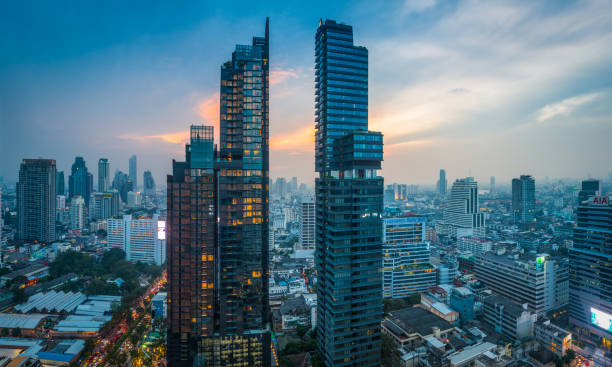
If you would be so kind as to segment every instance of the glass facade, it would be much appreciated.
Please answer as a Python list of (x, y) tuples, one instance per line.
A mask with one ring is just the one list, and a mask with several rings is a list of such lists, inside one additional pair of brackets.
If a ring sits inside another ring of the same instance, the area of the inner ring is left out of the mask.
[(219, 151), (215, 150), (212, 126), (191, 126), (190, 143), (186, 148), (186, 162), (174, 162), (173, 175), (168, 177), (168, 220), (167, 224), (168, 292), (168, 361), (170, 366), (269, 366), (271, 358), (268, 301), (268, 228), (269, 206), (268, 201), (269, 141), (269, 68), (268, 61), (269, 29), (267, 21), (265, 37), (254, 37), (251, 45), (237, 45), (231, 59), (221, 67), (220, 106), (220, 138)]
[(382, 153), (382, 134), (368, 131), (367, 73), (368, 53), (366, 48), (353, 45), (352, 27), (327, 20), (320, 23), (316, 35), (316, 86), (316, 169), (318, 176), (315, 182), (316, 192), (316, 240), (315, 262), (318, 276), (317, 291), (317, 331), (318, 351), (327, 366), (381, 366), (381, 345), (380, 324), (382, 317), (382, 243), (383, 179), (376, 174), (381, 167)]

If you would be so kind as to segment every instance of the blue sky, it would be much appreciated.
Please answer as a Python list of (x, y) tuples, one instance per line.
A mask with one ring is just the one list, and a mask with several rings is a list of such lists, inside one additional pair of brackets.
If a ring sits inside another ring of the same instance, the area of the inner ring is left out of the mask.
[(76, 2), (9, 3), (0, 4), (0, 176), (15, 180), (21, 157), (55, 157), (59, 169), (68, 170), (76, 155), (83, 156), (96, 176), (98, 157), (109, 157), (112, 169), (127, 171), (128, 157), (138, 154), (140, 177), (144, 169), (151, 169), (158, 184), (164, 182), (173, 158), (183, 160), (186, 131), (191, 123), (218, 123), (219, 66), (230, 57), (235, 43), (249, 43), (252, 35), (263, 35), (265, 16), (271, 17), (271, 176), (297, 176), (308, 184), (313, 178), (314, 78), (314, 36), (319, 18), (335, 19), (354, 26), (355, 42), (370, 49), (370, 127), (385, 134), (385, 159), (382, 170), (388, 182), (434, 184), (439, 168), (446, 168), (449, 179), (471, 175), (484, 182), (493, 174), (500, 183), (526, 172), (540, 177), (604, 177), (612, 170), (609, 160), (612, 154), (612, 4), (608, 1), (451, 1), (419, 0), (401, 1), (241, 2)]

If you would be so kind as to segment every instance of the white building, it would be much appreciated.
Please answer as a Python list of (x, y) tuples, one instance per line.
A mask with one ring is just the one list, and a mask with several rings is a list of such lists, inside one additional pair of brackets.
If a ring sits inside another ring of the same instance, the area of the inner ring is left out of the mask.
[(473, 254), (480, 254), (486, 252), (491, 251), (493, 246), (492, 242), (482, 238), (476, 237), (460, 237), (457, 241), (457, 247), (459, 251), (466, 252), (470, 252)]
[(300, 221), (300, 242), (301, 248), (306, 249), (315, 249), (315, 203), (314, 199), (310, 199), (310, 200), (303, 202), (301, 206)]
[(145, 218), (133, 219), (131, 215), (124, 215), (123, 218), (109, 218), (107, 221), (107, 241), (110, 247), (120, 248), (125, 251), (127, 261), (136, 262), (154, 263), (160, 265), (166, 260), (165, 221), (159, 219), (157, 215), (152, 218)]
[(70, 213), (70, 228), (73, 230), (80, 230), (84, 228), (85, 220), (85, 202), (83, 198), (79, 196), (75, 196), (71, 198)]
[(444, 222), (448, 227), (449, 235), (454, 238), (458, 238), (466, 236), (484, 237), (485, 233), (485, 220), (484, 213), (479, 213), (478, 188), (478, 184), (471, 176), (463, 179), (457, 179), (453, 185), (444, 212)]

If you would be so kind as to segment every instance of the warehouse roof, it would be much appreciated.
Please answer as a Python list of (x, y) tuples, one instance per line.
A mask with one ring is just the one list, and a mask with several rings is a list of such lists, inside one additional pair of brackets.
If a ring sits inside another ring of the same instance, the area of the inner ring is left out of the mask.
[(15, 306), (15, 310), (25, 313), (32, 311), (55, 313), (66, 312), (72, 312), (88, 298), (85, 295), (79, 292), (75, 293), (71, 292), (66, 293), (62, 291), (59, 292), (53, 291), (45, 293), (41, 292), (34, 295), (29, 298), (28, 301), (22, 304)]
[(11, 329), (15, 328), (26, 329), (34, 329), (41, 321), (47, 317), (47, 315), (39, 314), (30, 314), (26, 315), (18, 314), (0, 313), (0, 328), (7, 328)]

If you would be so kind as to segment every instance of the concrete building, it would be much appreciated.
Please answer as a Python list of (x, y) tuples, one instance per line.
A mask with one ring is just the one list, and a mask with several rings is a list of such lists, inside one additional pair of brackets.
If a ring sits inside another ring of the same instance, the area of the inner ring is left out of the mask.
[(467, 288), (463, 287), (456, 287), (451, 290), (450, 295), (450, 304), (451, 308), (459, 313), (461, 322), (462, 324), (475, 318), (475, 314), (474, 308), (475, 304), (475, 296), (472, 291)]
[(469, 252), (475, 255), (490, 251), (493, 249), (493, 243), (490, 241), (483, 238), (475, 237), (467, 236), (469, 237), (461, 237), (457, 239), (457, 247), (459, 251), (464, 252)]
[(301, 248), (306, 249), (315, 249), (315, 228), (316, 218), (315, 214), (316, 204), (313, 197), (312, 199), (302, 202), (301, 206), (300, 219), (300, 242)]
[(107, 242), (110, 247), (120, 248), (125, 251), (127, 261), (136, 262), (152, 263), (160, 265), (166, 260), (166, 254), (165, 221), (160, 219), (156, 214), (151, 218), (141, 218), (135, 219), (130, 215), (125, 215), (121, 218), (111, 218), (107, 219)]
[(382, 321), (382, 333), (391, 336), (397, 348), (402, 348), (407, 351), (411, 351), (424, 344), (428, 338), (433, 337), (437, 339), (448, 337), (452, 332), (456, 330), (452, 324), (433, 314), (419, 307), (412, 307), (390, 312), (386, 318)]
[(85, 226), (85, 216), (86, 212), (85, 201), (82, 197), (78, 195), (74, 195), (71, 199), (70, 206), (70, 229), (75, 230), (82, 230)]
[(563, 357), (568, 349), (571, 347), (572, 335), (570, 332), (562, 328), (551, 323), (550, 320), (541, 320), (534, 325), (534, 331), (536, 340), (546, 349), (548, 349), (559, 357)]
[(533, 329), (537, 316), (529, 310), (527, 304), (520, 305), (505, 297), (498, 295), (491, 295), (483, 299), (483, 318), (485, 322), (495, 329), (495, 331), (507, 337), (512, 341), (519, 340), (523, 340), (533, 336)]
[(447, 228), (448, 234), (453, 238), (458, 238), (467, 236), (480, 237), (484, 237), (485, 233), (485, 220), (484, 213), (480, 213), (479, 209), (478, 190), (478, 184), (471, 176), (463, 179), (458, 179), (454, 182), (450, 193), (450, 197), (447, 200), (443, 216), (443, 221)]
[(520, 304), (528, 304), (530, 310), (540, 316), (547, 312), (567, 305), (569, 298), (569, 289), (568, 266), (566, 259), (560, 258), (553, 258), (546, 254), (538, 255), (531, 253), (509, 255), (489, 252), (475, 256), (475, 274), (476, 278), (496, 293), (512, 300)]

